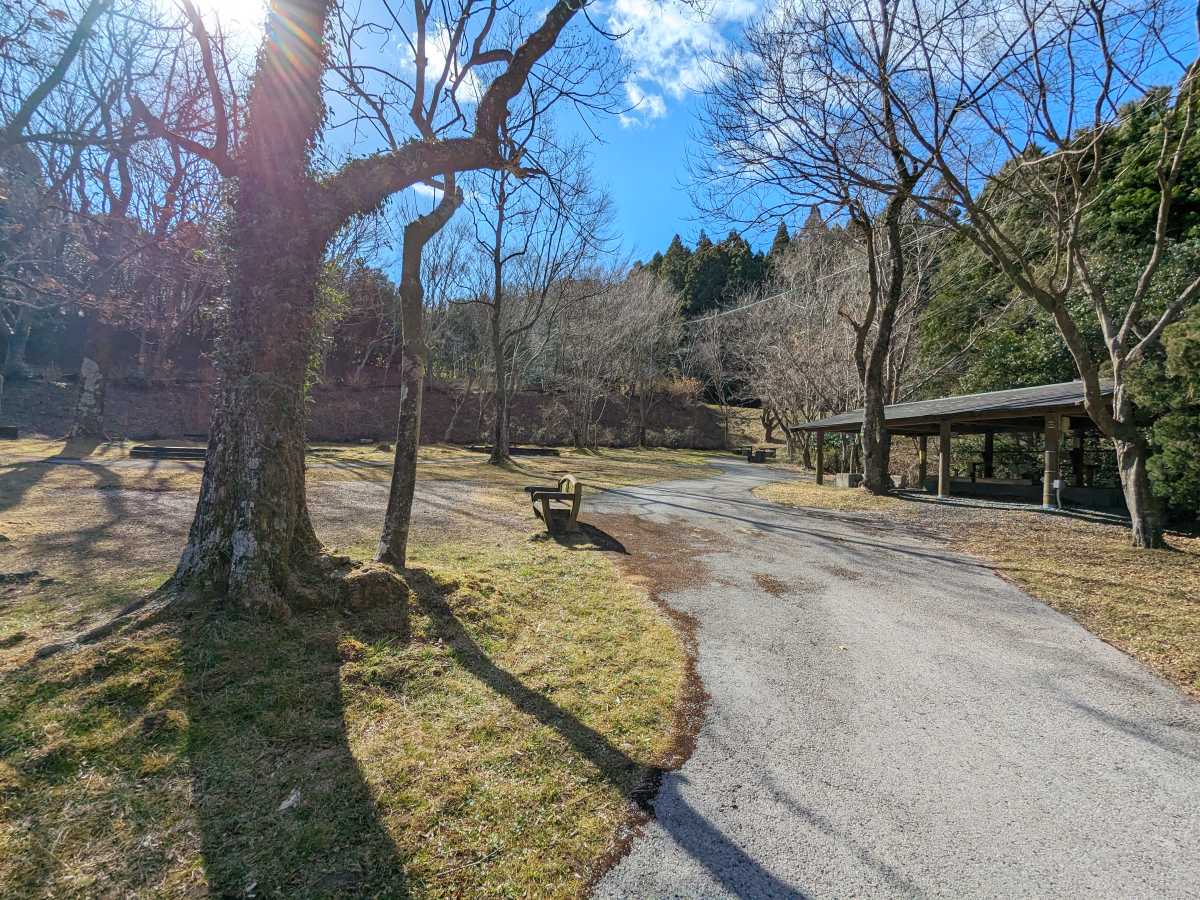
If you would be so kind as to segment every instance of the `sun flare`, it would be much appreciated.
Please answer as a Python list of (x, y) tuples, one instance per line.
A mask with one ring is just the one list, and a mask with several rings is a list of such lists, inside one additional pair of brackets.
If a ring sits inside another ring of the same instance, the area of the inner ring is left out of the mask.
[(241, 39), (254, 39), (262, 34), (267, 7), (267, 0), (192, 0), (210, 28), (214, 30), (218, 22), (227, 35)]

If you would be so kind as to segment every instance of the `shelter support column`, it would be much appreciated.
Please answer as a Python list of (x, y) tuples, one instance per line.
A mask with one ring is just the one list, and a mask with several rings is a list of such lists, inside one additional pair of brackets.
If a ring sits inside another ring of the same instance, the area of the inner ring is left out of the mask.
[(924, 435), (920, 435), (918, 442), (918, 460), (919, 472), (918, 477), (920, 489), (924, 490), (928, 472), (928, 437)]
[(1085, 481), (1084, 460), (1085, 456), (1083, 431), (1074, 430), (1073, 439), (1073, 448), (1071, 454), (1071, 461), (1074, 483), (1075, 487), (1084, 487)]
[(815, 456), (816, 476), (816, 484), (821, 485), (824, 481), (824, 444), (825, 432), (822, 430), (816, 430), (816, 452)]
[(994, 478), (994, 432), (988, 430), (984, 435), (983, 458), (983, 475), (985, 479), (990, 479)]
[(1053, 482), (1058, 476), (1059, 415), (1046, 415), (1044, 428), (1045, 448), (1045, 467), (1043, 477), (1043, 507), (1047, 509), (1056, 508), (1055, 497)]
[(939, 464), (938, 497), (949, 497), (951, 493), (951, 421), (941, 421), (939, 435)]

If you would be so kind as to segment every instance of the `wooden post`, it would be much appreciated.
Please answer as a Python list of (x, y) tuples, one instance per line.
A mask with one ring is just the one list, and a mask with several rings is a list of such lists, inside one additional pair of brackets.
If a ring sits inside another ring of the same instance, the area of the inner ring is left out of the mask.
[(1043, 508), (1048, 509), (1056, 509), (1055, 496), (1053, 482), (1058, 476), (1059, 415), (1046, 415), (1044, 428), (1045, 448), (1045, 466), (1043, 478)]
[(925, 490), (928, 471), (928, 438), (924, 435), (919, 436), (918, 449), (919, 479), (919, 486), (921, 490)]
[(825, 434), (823, 430), (816, 430), (816, 484), (822, 485), (824, 480), (824, 440)]
[(986, 479), (994, 479), (994, 432), (986, 431), (984, 437), (983, 462), (984, 471), (982, 476)]
[(940, 423), (939, 440), (939, 468), (938, 497), (949, 497), (951, 493), (951, 422), (944, 420)]

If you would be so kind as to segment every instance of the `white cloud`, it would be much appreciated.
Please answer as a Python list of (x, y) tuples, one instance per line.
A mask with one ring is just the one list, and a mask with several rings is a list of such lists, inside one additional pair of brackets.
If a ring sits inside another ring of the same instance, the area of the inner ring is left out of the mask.
[[(429, 91), (438, 82), (449, 67), (449, 73), (446, 79), (447, 88), (451, 87), (460, 74), (459, 59), (460, 46), (452, 46), (452, 31), (442, 23), (431, 22), (426, 41), (426, 84)], [(484, 84), (472, 68), (461, 80), (454, 94), (460, 104), (475, 105), (481, 99), (485, 89)], [(403, 64), (407, 71), (415, 71), (416, 66), (412, 48), (402, 41)]]
[(636, 119), (646, 121), (666, 115), (666, 96), (678, 101), (690, 92), (702, 89), (708, 83), (712, 69), (707, 60), (728, 48), (725, 31), (744, 23), (758, 11), (758, 0), (712, 0), (699, 6), (674, 0), (613, 0), (607, 8), (607, 27), (620, 36), (618, 46), (631, 71), (626, 88), (630, 101), (637, 109), (623, 116), (622, 123), (627, 125)]
[(429, 184), (422, 182), (418, 182), (412, 185), (412, 190), (419, 196), (429, 198), (439, 203), (443, 192)]
[(626, 127), (644, 123), (650, 120), (661, 118), (666, 115), (666, 103), (661, 94), (647, 94), (640, 85), (632, 81), (625, 83), (625, 89), (630, 109), (620, 114), (619, 119), (622, 125)]

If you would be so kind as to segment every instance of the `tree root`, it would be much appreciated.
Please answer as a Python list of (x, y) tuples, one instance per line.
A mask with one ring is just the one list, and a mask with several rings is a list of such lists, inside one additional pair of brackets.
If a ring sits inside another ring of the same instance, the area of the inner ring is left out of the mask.
[[(292, 573), (283, 610), (284, 618), (294, 609), (319, 609), (335, 605), (357, 611), (405, 602), (410, 591), (401, 574), (392, 566), (375, 562), (355, 563), (348, 557), (321, 552), (305, 570)], [(65, 651), (75, 651), (117, 633), (138, 630), (167, 609), (212, 592), (192, 589), (173, 578), (157, 590), (126, 605), (112, 617), (65, 641), (49, 643), (38, 648), (30, 658), (35, 661), (45, 659)], [(273, 615), (280, 610), (259, 606)]]

